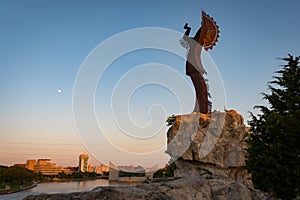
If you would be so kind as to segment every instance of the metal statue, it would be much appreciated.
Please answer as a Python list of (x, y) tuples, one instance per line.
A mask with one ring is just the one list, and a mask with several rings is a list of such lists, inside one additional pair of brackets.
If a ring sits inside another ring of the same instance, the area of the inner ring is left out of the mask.
[(219, 35), (219, 28), (214, 20), (208, 15), (202, 10), (202, 22), (201, 26), (194, 37), (188, 37), (191, 31), (191, 27), (189, 27), (187, 22), (184, 26), (184, 29), (187, 29), (181, 41), (182, 46), (188, 49), (187, 59), (186, 64), (186, 75), (190, 76), (194, 86), (196, 93), (196, 101), (193, 113), (194, 112), (198, 112), (206, 114), (211, 111), (211, 104), (208, 99), (208, 95), (209, 95), (206, 82), (203, 75), (207, 73), (203, 67), (201, 60), (201, 52), (203, 47), (207, 51), (208, 49), (212, 49), (215, 45), (218, 39)]

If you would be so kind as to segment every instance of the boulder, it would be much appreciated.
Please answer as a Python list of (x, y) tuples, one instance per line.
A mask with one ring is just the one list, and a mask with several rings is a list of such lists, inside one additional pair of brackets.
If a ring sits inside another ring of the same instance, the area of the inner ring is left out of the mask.
[(203, 114), (195, 113), (187, 115), (176, 116), (176, 120), (172, 126), (168, 131), (167, 135), (168, 139), (168, 147), (166, 153), (168, 153), (175, 161), (177, 168), (175, 172), (175, 177), (194, 177), (203, 176), (209, 178), (219, 179), (223, 180), (236, 181), (245, 185), (251, 188), (253, 187), (250, 174), (245, 170), (245, 158), (246, 154), (245, 150), (246, 146), (245, 139), (250, 133), (249, 129), (244, 124), (243, 117), (233, 110), (225, 112), (215, 112), (208, 114)]

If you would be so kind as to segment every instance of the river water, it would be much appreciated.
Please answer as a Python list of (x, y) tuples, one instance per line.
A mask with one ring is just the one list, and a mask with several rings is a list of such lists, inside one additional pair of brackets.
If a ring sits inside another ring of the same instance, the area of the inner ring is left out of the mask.
[(31, 189), (11, 194), (1, 195), (0, 196), (0, 200), (20, 200), (29, 195), (34, 195), (44, 193), (64, 193), (79, 192), (92, 190), (93, 188), (101, 186), (106, 186), (110, 185), (108, 180), (102, 179), (97, 179), (95, 180), (79, 181), (61, 182), (57, 182), (41, 183), (39, 184), (35, 187)]

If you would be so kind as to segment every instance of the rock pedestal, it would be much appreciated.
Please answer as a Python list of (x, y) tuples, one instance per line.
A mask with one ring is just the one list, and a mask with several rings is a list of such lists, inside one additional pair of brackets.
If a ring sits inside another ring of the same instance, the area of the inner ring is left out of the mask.
[(166, 152), (174, 159), (177, 167), (175, 174), (176, 177), (202, 177), (230, 181), (235, 181), (244, 185), (250, 188), (253, 188), (250, 174), (245, 169), (245, 150), (246, 146), (245, 139), (249, 134), (249, 130), (245, 127), (243, 117), (235, 111), (231, 110), (226, 112), (214, 112), (210, 114), (201, 114), (197, 113), (188, 115), (176, 116), (176, 120), (167, 133), (168, 139), (168, 147)]

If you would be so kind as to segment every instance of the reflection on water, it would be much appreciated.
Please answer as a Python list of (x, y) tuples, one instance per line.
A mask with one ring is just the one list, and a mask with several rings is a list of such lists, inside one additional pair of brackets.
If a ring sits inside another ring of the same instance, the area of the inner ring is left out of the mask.
[[(95, 179), (97, 180), (79, 181), (61, 182), (57, 182), (43, 183), (39, 184), (35, 187), (34, 188), (16, 193), (4, 195), (0, 195), (0, 199), (3, 200), (19, 200), (29, 195), (34, 195), (42, 193), (62, 193), (79, 192), (92, 190), (94, 188), (100, 186), (106, 186), (110, 185), (108, 180), (100, 179)], [(115, 185), (117, 184), (112, 184)]]

